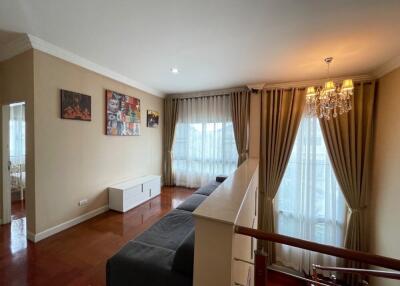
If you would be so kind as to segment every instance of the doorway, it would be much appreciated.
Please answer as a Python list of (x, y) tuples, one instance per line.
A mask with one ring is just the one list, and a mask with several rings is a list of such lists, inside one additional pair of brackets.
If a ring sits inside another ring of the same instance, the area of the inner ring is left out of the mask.
[(3, 168), (3, 223), (7, 223), (19, 220), (25, 221), (26, 213), (25, 203), (26, 187), (26, 138), (25, 109), (25, 102), (20, 102), (3, 106), (2, 110), (3, 114)]

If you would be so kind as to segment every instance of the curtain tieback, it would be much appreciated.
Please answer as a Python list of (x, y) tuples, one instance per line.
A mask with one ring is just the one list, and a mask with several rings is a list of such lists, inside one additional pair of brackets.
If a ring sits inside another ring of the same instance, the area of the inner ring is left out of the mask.
[(264, 192), (260, 192), (260, 195), (264, 197), (264, 200), (271, 201), (272, 203), (273, 200), (274, 199), (269, 196)]
[(361, 213), (362, 211), (366, 209), (366, 207), (360, 207), (362, 208), (357, 208), (351, 209), (351, 212), (352, 214), (357, 213)]

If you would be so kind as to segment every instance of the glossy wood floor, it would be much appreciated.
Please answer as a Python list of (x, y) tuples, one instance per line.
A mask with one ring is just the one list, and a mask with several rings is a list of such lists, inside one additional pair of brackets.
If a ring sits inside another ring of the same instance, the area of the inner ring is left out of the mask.
[[(0, 226), (0, 285), (13, 285), (17, 286), (32, 285), (86, 285), (105, 285), (105, 268), (106, 260), (122, 247), (126, 242), (137, 236), (189, 196), (194, 190), (182, 188), (164, 188), (161, 195), (124, 214), (109, 211), (74, 227), (34, 244), (26, 241), (26, 221), (24, 217), (14, 219), (11, 224)], [(270, 275), (270, 281), (269, 286), (282, 285), (299, 285), (290, 283), (279, 275)], [(23, 211), (23, 204), (19, 204), (19, 210)]]
[(20, 286), (27, 285), (105, 285), (105, 265), (107, 260), (127, 242), (142, 232), (191, 194), (193, 190), (181, 188), (164, 188), (161, 195), (124, 214), (109, 211), (83, 223), (35, 244), (26, 241), (25, 218), (13, 220), (11, 224), (1, 226), (0, 231), (0, 285), (16, 285)]
[(13, 220), (20, 219), (26, 216), (25, 205), (25, 200), (17, 200), (11, 203), (11, 219)]

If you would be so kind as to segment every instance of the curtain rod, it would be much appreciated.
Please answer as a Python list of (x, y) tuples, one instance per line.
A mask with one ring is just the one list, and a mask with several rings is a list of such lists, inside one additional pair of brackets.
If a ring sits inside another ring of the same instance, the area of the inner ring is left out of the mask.
[[(166, 98), (180, 99), (197, 98), (212, 96), (219, 96), (228, 95), (233, 92), (243, 91), (247, 91), (258, 92), (262, 90), (269, 90), (278, 89), (289, 90), (295, 88), (300, 89), (304, 89), (309, 86), (322, 86), (327, 79), (319, 79), (315, 80), (282, 83), (270, 84), (266, 84), (261, 88), (251, 88), (251, 86), (246, 86), (231, 88), (215, 90), (194, 92), (186, 93), (181, 93), (167, 94)], [(362, 82), (372, 82), (375, 78), (369, 75), (360, 75), (356, 76), (338, 77), (330, 79), (337, 83), (342, 81), (347, 78), (352, 78), (355, 85), (356, 85)]]
[(246, 87), (235, 87), (237, 88), (232, 88), (216, 90), (204, 91), (197, 92), (185, 93), (168, 94), (166, 97), (172, 98), (175, 99), (180, 99), (197, 98), (213, 96), (220, 96), (229, 95), (230, 93), (242, 91), (248, 91), (250, 90)]
[[(279, 90), (283, 90), (285, 91), (294, 89), (301, 90), (306, 90), (306, 87), (302, 86), (297, 86), (299, 87), (293, 86), (293, 87), (275, 86), (267, 86), (262, 89), (258, 90), (258, 92), (263, 91)], [(362, 84), (371, 84), (373, 81), (373, 79), (368, 79), (366, 80), (358, 81), (354, 81), (354, 86), (358, 86)], [(314, 86), (323, 86), (323, 84), (314, 84)], [(333, 81), (336, 83), (339, 83), (335, 81)]]
[[(265, 84), (263, 88), (264, 89), (269, 89), (267, 90), (279, 88), (283, 89), (300, 88), (305, 88), (309, 86), (322, 86), (327, 79), (326, 78), (324, 79), (311, 80), (305, 81), (289, 82), (283, 83), (269, 84)], [(369, 75), (361, 75), (357, 76), (353, 76), (339, 77), (331, 78), (330, 80), (334, 81), (335, 83), (339, 83), (348, 78), (352, 79), (355, 84), (362, 82), (370, 82), (374, 80), (374, 78)]]

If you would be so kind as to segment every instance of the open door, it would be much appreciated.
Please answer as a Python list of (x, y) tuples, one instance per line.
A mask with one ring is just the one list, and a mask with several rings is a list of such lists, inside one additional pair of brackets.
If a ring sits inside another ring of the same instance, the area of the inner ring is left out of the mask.
[(9, 223), (14, 220), (20, 219), (26, 217), (24, 194), (26, 190), (26, 174), (25, 167), (26, 163), (25, 116), (25, 103), (23, 102), (2, 106), (2, 166), (3, 172), (2, 176), (3, 180), (2, 190), (3, 206), (3, 213), (2, 215), (4, 224)]
[(11, 222), (11, 197), (10, 170), (11, 164), (9, 159), (10, 155), (9, 138), (9, 130), (10, 110), (10, 106), (5, 104), (2, 108), (2, 171), (2, 198), (3, 204), (2, 223), (6, 224)]

